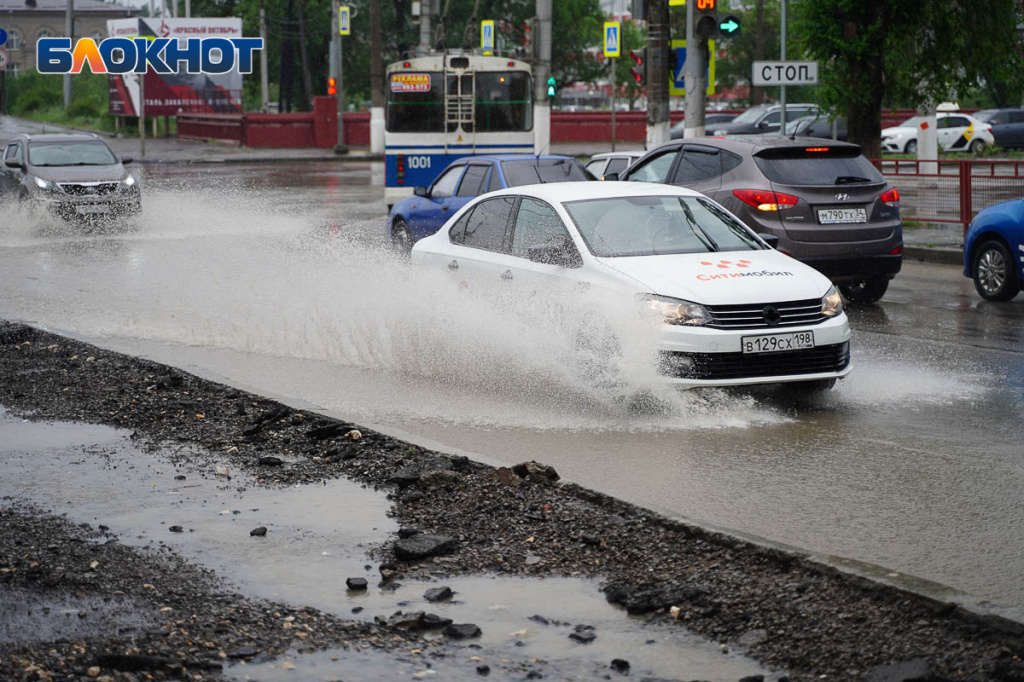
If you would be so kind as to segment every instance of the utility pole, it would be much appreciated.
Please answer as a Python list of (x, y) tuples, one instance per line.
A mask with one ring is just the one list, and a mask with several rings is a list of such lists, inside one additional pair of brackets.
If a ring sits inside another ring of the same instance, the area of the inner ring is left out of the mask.
[(431, 5), (434, 0), (420, 0), (420, 38), (418, 52), (421, 56), (426, 55), (431, 51), (433, 42), (431, 32)]
[[(781, 33), (780, 37), (781, 43), (781, 61), (785, 62), (787, 58), (786, 50), (787, 36), (787, 0), (782, 0), (781, 7)], [(785, 136), (786, 122), (786, 106), (787, 102), (786, 95), (786, 85), (782, 84), (780, 90), (780, 103), (781, 107), (780, 130), (780, 135)]]
[(371, 153), (380, 154), (384, 152), (385, 113), (384, 76), (382, 57), (382, 32), (379, 0), (370, 0), (369, 4), (371, 28), (371, 66), (370, 70), (371, 112), (370, 134), (371, 148)]
[(334, 59), (331, 70), (336, 80), (336, 91), (337, 143), (334, 149), (335, 154), (346, 154), (348, 150), (344, 143), (344, 136), (343, 115), (344, 111), (343, 96), (343, 80), (342, 76), (343, 60), (340, 8), (340, 0), (332, 0), (332, 19), (331, 23), (333, 35), (331, 49)]
[(534, 131), (535, 136), (534, 149), (535, 154), (547, 153), (550, 147), (551, 127), (551, 103), (548, 97), (547, 90), (551, 59), (553, 0), (537, 0), (536, 4), (538, 23), (538, 45), (539, 49), (535, 72)]
[[(647, 91), (648, 96), (647, 115), (647, 130), (646, 149), (652, 149), (670, 140), (669, 90), (668, 86), (669, 68), (668, 61), (669, 39), (669, 17), (667, 0), (648, 0), (648, 9), (647, 43), (648, 49)], [(691, 3), (687, 3), (689, 12)]]
[(263, 41), (264, 49), (260, 50), (261, 86), (261, 112), (268, 113), (269, 109), (269, 77), (268, 70), (266, 16), (264, 8), (261, 3), (259, 18), (260, 16), (260, 36)]
[[(65, 23), (65, 35), (73, 40), (74, 34), (74, 19), (73, 0), (67, 0), (66, 6)], [(70, 106), (72, 98), (72, 82), (70, 73), (63, 74), (63, 103), (66, 111)]]

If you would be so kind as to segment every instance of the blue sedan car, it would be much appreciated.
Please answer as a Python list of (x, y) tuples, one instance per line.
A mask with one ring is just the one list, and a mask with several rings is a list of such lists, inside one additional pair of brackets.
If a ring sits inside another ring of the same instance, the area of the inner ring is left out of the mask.
[(1008, 301), (1018, 294), (1024, 281), (1024, 199), (1017, 199), (996, 204), (980, 211), (970, 226), (965, 236), (964, 247), (964, 275), (973, 278), (977, 290), (983, 298), (993, 301)]
[(451, 163), (429, 187), (415, 187), (413, 196), (402, 199), (392, 207), (387, 224), (387, 234), (392, 244), (401, 252), (408, 253), (415, 242), (438, 231), (447, 220), (474, 197), (495, 190), (531, 184), (587, 180), (594, 179), (574, 157), (551, 155), (508, 154), (502, 155), (465, 157)]

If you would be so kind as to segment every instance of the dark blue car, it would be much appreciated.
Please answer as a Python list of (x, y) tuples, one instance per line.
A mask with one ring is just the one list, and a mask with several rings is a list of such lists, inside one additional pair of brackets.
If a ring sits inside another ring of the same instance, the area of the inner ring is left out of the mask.
[(1024, 199), (1016, 199), (994, 205), (979, 212), (966, 233), (964, 244), (964, 275), (973, 278), (977, 290), (983, 298), (993, 301), (1008, 301), (1019, 293), (1024, 276)]
[(415, 187), (414, 195), (400, 200), (392, 207), (387, 224), (388, 238), (398, 250), (407, 253), (415, 242), (438, 231), (447, 220), (474, 197), (497, 189), (542, 183), (590, 180), (594, 179), (574, 157), (550, 155), (509, 154), (502, 155), (465, 157), (451, 163), (437, 178), (430, 187)]

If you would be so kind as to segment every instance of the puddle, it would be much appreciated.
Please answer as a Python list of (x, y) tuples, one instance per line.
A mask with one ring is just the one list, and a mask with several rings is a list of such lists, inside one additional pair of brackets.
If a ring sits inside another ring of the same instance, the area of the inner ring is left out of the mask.
[[(415, 678), (443, 673), (444, 679), (478, 678), (477, 665), (489, 665), (492, 673), (524, 674), (533, 661), (542, 660), (548, 676), (552, 669), (590, 677), (599, 674), (620, 675), (608, 667), (614, 658), (629, 661), (633, 675), (677, 678), (683, 670), (687, 679), (732, 680), (766, 672), (754, 662), (672, 626), (650, 624), (606, 603), (597, 582), (565, 578), (534, 580), (481, 576), (380, 587), (377, 564), (366, 557), (369, 547), (393, 538), (398, 526), (385, 515), (391, 506), (384, 494), (344, 479), (280, 490), (244, 489), (237, 480), (171, 463), (174, 453), (155, 454), (137, 449), (123, 431), (91, 425), (28, 422), (13, 417), (0, 408), (0, 485), (6, 491), (68, 515), (73, 521), (107, 525), (126, 544), (170, 546), (184, 556), (216, 571), (248, 596), (313, 607), (349, 619), (368, 621), (402, 612), (424, 611), (479, 627), (483, 633), (465, 646), (448, 648), (446, 659), (406, 653), (399, 655), (351, 651), (305, 654), (261, 664), (239, 664), (227, 671), (239, 679), (376, 679)], [(54, 622), (39, 631), (47, 637), (64, 632), (62, 622), (73, 621), (60, 603), (34, 604), (28, 595), (18, 603), (35, 618)], [(449, 602), (427, 603), (425, 590), (444, 585), (455, 591)], [(597, 639), (584, 645), (568, 637), (577, 625), (593, 626)], [(129, 605), (108, 615), (124, 628), (136, 627)], [(349, 592), (344, 581), (351, 577), (366, 577), (371, 587), (366, 592)], [(250, 531), (263, 525), (269, 529), (266, 537), (251, 537)], [(424, 634), (424, 641), (442, 635)]]

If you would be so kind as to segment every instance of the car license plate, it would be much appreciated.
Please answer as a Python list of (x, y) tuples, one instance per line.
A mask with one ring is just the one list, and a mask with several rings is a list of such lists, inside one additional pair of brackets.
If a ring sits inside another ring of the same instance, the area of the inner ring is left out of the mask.
[(819, 209), (818, 214), (819, 224), (825, 224), (852, 223), (863, 223), (867, 222), (866, 209), (862, 208), (836, 208), (832, 209)]
[(776, 334), (742, 337), (741, 342), (742, 352), (745, 354), (789, 351), (805, 349), (814, 347), (814, 341), (813, 332), (807, 331), (784, 334)]
[(77, 213), (81, 215), (87, 215), (107, 213), (110, 207), (103, 205), (84, 205), (82, 206), (77, 206), (76, 209)]

